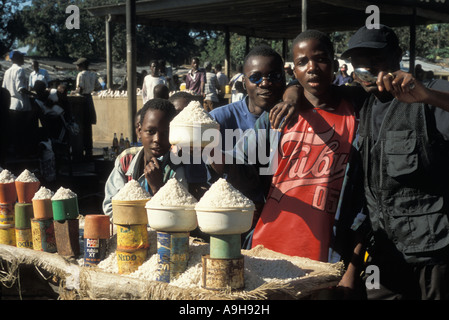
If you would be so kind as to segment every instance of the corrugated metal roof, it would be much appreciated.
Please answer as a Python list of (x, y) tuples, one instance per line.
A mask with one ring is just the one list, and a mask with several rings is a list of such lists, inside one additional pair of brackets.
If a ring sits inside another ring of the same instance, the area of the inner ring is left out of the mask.
[[(154, 0), (136, 1), (136, 15), (137, 23), (158, 26), (168, 26), (210, 30), (228, 30), (239, 34), (270, 39), (292, 39), (301, 31), (301, 0)], [(376, 5), (380, 11), (380, 23), (392, 26), (406, 26), (410, 24), (413, 7), (416, 7), (416, 24), (449, 23), (449, 4), (444, 0), (373, 0), (369, 1), (357, 0), (308, 0), (307, 17), (307, 25), (309, 29), (318, 29), (326, 32), (337, 31), (356, 30), (363, 25), (370, 14), (365, 12), (366, 8), (370, 5)], [(126, 4), (108, 6), (94, 7), (87, 9), (92, 15), (101, 17), (111, 14), (112, 21), (125, 22)]]

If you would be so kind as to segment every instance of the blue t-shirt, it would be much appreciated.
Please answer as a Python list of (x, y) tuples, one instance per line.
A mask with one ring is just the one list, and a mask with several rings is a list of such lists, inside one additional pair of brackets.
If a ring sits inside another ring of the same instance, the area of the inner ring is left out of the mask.
[(253, 129), (256, 122), (260, 115), (255, 115), (250, 112), (247, 105), (247, 97), (243, 98), (245, 99), (223, 106), (219, 107), (211, 111), (210, 114), (211, 117), (220, 124), (220, 131), (222, 138), (222, 150), (229, 150), (233, 148), (235, 144), (238, 139), (234, 136), (232, 144), (231, 142), (226, 143), (225, 134), (225, 129), (233, 129), (231, 130), (242, 129), (242, 135), (244, 131), (248, 129)]

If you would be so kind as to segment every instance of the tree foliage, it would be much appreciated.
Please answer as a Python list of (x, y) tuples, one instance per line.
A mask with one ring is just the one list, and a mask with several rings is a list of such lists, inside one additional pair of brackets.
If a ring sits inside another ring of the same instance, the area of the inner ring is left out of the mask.
[[(34, 0), (22, 9), (21, 15), (23, 24), (27, 31), (27, 35), (21, 37), (21, 43), (32, 48), (33, 54), (45, 56), (75, 58), (82, 56), (94, 59), (105, 59), (105, 23), (104, 19), (92, 16), (87, 12), (87, 8), (101, 5), (121, 3), (119, 0), (73, 0), (69, 3), (61, 0)], [(136, 29), (137, 60), (141, 64), (147, 64), (150, 59), (165, 59), (172, 63), (183, 62), (194, 47), (193, 42), (186, 30), (155, 27), (138, 25)], [(124, 24), (111, 22), (112, 32), (113, 61), (122, 62), (126, 61), (126, 29)], [(69, 4), (74, 4), (80, 8), (80, 29), (66, 29), (66, 19), (70, 16), (64, 11)]]
[(20, 5), (23, 1), (15, 0), (1, 0), (0, 3), (0, 55), (3, 57), (11, 48), (17, 39), (26, 35), (26, 30), (23, 25), (23, 21), (22, 17), (20, 13)]

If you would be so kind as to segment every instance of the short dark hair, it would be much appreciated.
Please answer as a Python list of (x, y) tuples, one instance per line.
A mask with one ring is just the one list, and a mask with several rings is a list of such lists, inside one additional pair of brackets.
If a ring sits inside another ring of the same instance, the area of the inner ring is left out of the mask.
[(173, 119), (176, 114), (176, 111), (174, 105), (169, 101), (165, 99), (158, 98), (154, 98), (147, 101), (144, 105), (141, 110), (140, 124), (142, 125), (147, 112), (150, 110), (159, 110), (165, 113), (169, 120), (170, 121)]
[(184, 91), (179, 91), (177, 92), (176, 92), (169, 97), (169, 101), (173, 103), (175, 101), (182, 98), (189, 102), (196, 100), (198, 99), (193, 95), (188, 92)]
[(274, 57), (281, 66), (283, 68), (284, 63), (282, 57), (273, 49), (267, 45), (260, 45), (255, 47), (254, 47), (245, 57), (243, 65), (246, 65), (247, 61), (252, 57), (257, 56)]
[(300, 42), (306, 41), (307, 40), (314, 39), (320, 41), (326, 48), (333, 58), (334, 56), (334, 47), (332, 42), (327, 34), (318, 30), (311, 29), (305, 30), (307, 31), (302, 32), (293, 40), (292, 47), (294, 47)]

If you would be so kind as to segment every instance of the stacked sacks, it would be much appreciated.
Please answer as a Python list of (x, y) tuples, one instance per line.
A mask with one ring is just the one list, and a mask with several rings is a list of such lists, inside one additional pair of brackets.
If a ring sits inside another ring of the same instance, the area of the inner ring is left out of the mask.
[(150, 194), (144, 189), (140, 185), (136, 180), (130, 180), (112, 199), (113, 222), (117, 229), (117, 250), (116, 250), (119, 272), (121, 274), (129, 274), (137, 270), (147, 258), (148, 252), (150, 246), (147, 227), (148, 220), (145, 208), (145, 204), (150, 198)]
[(15, 246), (16, 245), (15, 232), (15, 221), (14, 206), (16, 202), (17, 198), (17, 194), (15, 184), (15, 176), (11, 172), (5, 169), (0, 172), (0, 244), (3, 244)]
[(33, 173), (26, 169), (15, 179), (15, 185), (18, 198), (18, 201), (15, 205), (15, 228), (16, 246), (19, 247), (33, 249), (31, 222), (34, 216), (33, 210), (32, 199), (40, 187), (40, 183)]
[(78, 221), (79, 212), (77, 195), (69, 189), (60, 187), (56, 192), (51, 199), (52, 203), (53, 219), (57, 251), (60, 255), (68, 257), (77, 257), (80, 255), (79, 234), (79, 219)]
[(33, 206), (34, 217), (31, 221), (31, 227), (33, 242), (33, 249), (39, 251), (53, 253), (57, 252), (53, 218), (52, 202), (51, 199), (54, 194), (52, 191), (42, 186), (35, 194), (32, 200)]

